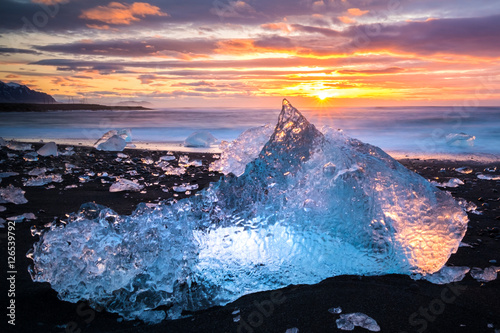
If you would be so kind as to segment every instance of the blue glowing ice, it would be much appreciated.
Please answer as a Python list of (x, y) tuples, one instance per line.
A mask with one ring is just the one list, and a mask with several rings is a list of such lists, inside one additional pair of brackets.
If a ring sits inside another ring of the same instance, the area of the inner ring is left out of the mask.
[[(29, 256), (33, 258), (32, 279), (38, 282), (49, 282), (63, 300), (74, 302), (87, 298), (93, 306), (102, 306), (129, 319), (137, 318), (150, 322), (178, 318), (183, 310), (195, 310), (228, 303), (245, 294), (278, 288), (293, 284), (312, 284), (332, 276), (344, 274), (373, 275), (393, 273), (426, 275), (439, 270), (457, 249), (466, 230), (468, 217), (449, 194), (441, 191), (420, 176), (408, 170), (380, 149), (345, 136), (342, 132), (326, 128), (321, 132), (307, 120), (285, 99), (276, 127), (256, 158), (247, 164), (242, 175), (229, 174), (192, 197), (178, 201), (165, 201), (153, 209), (141, 204), (131, 216), (120, 216), (108, 208), (92, 204), (83, 205), (79, 212), (72, 215), (66, 225), (53, 225), (41, 235)], [(167, 314), (156, 308), (160, 306), (169, 307)], [(225, 155), (234, 157), (236, 150)]]

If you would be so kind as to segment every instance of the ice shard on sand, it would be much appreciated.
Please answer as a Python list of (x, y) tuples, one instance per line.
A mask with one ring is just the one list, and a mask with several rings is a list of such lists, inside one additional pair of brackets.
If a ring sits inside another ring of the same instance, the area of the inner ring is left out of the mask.
[[(248, 293), (279, 288), (292, 284), (312, 284), (332, 276), (344, 274), (375, 275), (394, 273), (426, 275), (439, 270), (457, 249), (466, 230), (467, 216), (449, 194), (438, 189), (423, 178), (407, 169), (380, 149), (345, 136), (342, 132), (327, 128), (321, 132), (305, 118), (285, 99), (274, 131), (256, 158), (246, 165), (244, 173), (239, 177), (229, 174), (196, 195), (179, 201), (167, 201), (153, 208), (141, 204), (131, 216), (120, 216), (110, 209), (93, 204), (84, 204), (79, 212), (71, 215), (66, 225), (54, 225), (42, 233), (29, 256), (33, 258), (32, 279), (39, 282), (49, 282), (63, 300), (75, 302), (85, 298), (94, 306), (102, 306), (129, 319), (136, 318), (156, 323), (165, 317), (178, 318), (183, 310), (195, 310), (228, 303)], [(158, 306), (169, 309), (166, 314)]]

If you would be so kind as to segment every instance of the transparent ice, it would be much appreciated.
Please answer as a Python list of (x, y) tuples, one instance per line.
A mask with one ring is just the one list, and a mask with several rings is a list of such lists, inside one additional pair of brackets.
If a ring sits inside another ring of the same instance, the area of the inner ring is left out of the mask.
[(432, 274), (426, 275), (424, 279), (434, 284), (444, 284), (461, 281), (470, 270), (470, 267), (460, 266), (443, 266), (440, 270)]
[(28, 202), (28, 201), (24, 196), (25, 191), (12, 185), (7, 186), (9, 187), (4, 188), (0, 188), (0, 203), (5, 203), (24, 204)]
[(362, 313), (356, 312), (358, 313), (341, 314), (339, 319), (336, 320), (336, 324), (338, 329), (343, 330), (352, 331), (356, 326), (367, 329), (367, 330), (375, 332), (379, 332), (380, 328), (376, 321), (372, 318)]
[(470, 272), (471, 276), (475, 279), (480, 282), (488, 282), (493, 281), (497, 279), (497, 273), (500, 272), (500, 267), (495, 266), (491, 266), (484, 269), (473, 267)]
[(37, 151), (38, 154), (42, 156), (58, 156), (57, 146), (55, 142), (48, 142)]
[(49, 175), (41, 174), (41, 175), (29, 179), (22, 184), (25, 186), (41, 186), (54, 182), (59, 183), (63, 181), (62, 176), (58, 174), (53, 174)]
[(447, 135), (446, 134), (445, 140), (446, 138), (446, 142), (449, 146), (462, 147), (470, 147), (474, 146), (475, 136), (472, 136), (465, 133), (451, 133)]
[(477, 177), (478, 179), (487, 180), (500, 180), (500, 175), (483, 174), (478, 174)]
[(127, 180), (127, 179), (120, 178), (114, 183), (110, 186), (109, 191), (112, 192), (130, 191), (134, 192), (138, 192), (144, 188), (144, 186), (140, 184), (136, 181)]
[(33, 148), (31, 144), (25, 143), (21, 143), (13, 140), (13, 141), (8, 142), (5, 146), (10, 149), (12, 150), (21, 151), (33, 150)]
[(105, 151), (123, 151), (127, 144), (126, 140), (121, 137), (117, 135), (114, 135), (109, 138), (110, 139), (104, 140), (101, 141), (103, 142), (97, 141), (100, 142), (95, 144), (95, 148), (98, 150)]
[(193, 133), (186, 138), (184, 142), (184, 146), (187, 147), (203, 147), (208, 148), (213, 144), (218, 141), (210, 132), (206, 131), (198, 131)]
[[(86, 299), (94, 306), (101, 306), (128, 319), (137, 318), (150, 322), (178, 318), (184, 310), (195, 310), (228, 303), (246, 294), (283, 287), (292, 284), (312, 284), (332, 276), (345, 274), (376, 275), (393, 273), (426, 275), (439, 270), (458, 247), (467, 227), (467, 215), (448, 193), (441, 191), (420, 176), (410, 171), (378, 148), (348, 137), (336, 130), (326, 129), (321, 133), (300, 114), (288, 101), (284, 100), (276, 127), (256, 158), (247, 164), (244, 173), (238, 177), (230, 174), (193, 196), (179, 201), (169, 200), (151, 208), (141, 204), (131, 216), (121, 216), (110, 209), (94, 204), (84, 204), (80, 211), (71, 215), (65, 225), (53, 225), (41, 234), (29, 256), (33, 259), (32, 280), (39, 282), (49, 282), (63, 300), (73, 302)], [(165, 306), (169, 311), (157, 310), (158, 306)]]

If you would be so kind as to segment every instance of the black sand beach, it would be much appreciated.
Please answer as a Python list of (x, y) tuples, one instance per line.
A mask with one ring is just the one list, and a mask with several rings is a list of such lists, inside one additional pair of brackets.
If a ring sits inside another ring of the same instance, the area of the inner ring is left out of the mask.
[[(73, 156), (39, 157), (39, 161), (29, 162), (22, 160), (23, 152), (12, 151), (4, 147), (0, 151), (0, 172), (16, 172), (20, 175), (3, 178), (0, 187), (4, 188), (11, 184), (24, 190), (28, 203), (17, 205), (11, 203), (1, 204), (6, 210), (0, 213), (3, 218), (29, 213), (34, 213), (38, 219), (15, 224), (16, 275), (15, 280), (15, 326), (7, 325), (9, 332), (284, 332), (292, 328), (298, 328), (300, 332), (337, 332), (336, 320), (340, 315), (328, 312), (330, 308), (341, 307), (344, 313), (361, 312), (375, 319), (383, 332), (500, 332), (500, 279), (486, 283), (477, 282), (468, 274), (461, 282), (445, 285), (437, 285), (421, 280), (415, 280), (403, 275), (393, 275), (369, 277), (351, 276), (333, 277), (315, 285), (290, 286), (277, 291), (262, 292), (245, 296), (223, 307), (217, 307), (194, 313), (186, 313), (183, 319), (150, 325), (137, 321), (123, 321), (115, 314), (94, 311), (84, 302), (76, 304), (61, 301), (47, 283), (33, 283), (27, 270), (30, 261), (25, 255), (37, 238), (31, 236), (31, 227), (44, 225), (77, 210), (83, 203), (94, 202), (111, 208), (121, 214), (130, 214), (140, 202), (155, 203), (173, 196), (172, 185), (184, 183), (198, 184), (200, 189), (219, 178), (219, 174), (208, 172), (208, 164), (215, 158), (210, 154), (188, 154), (191, 160), (203, 160), (203, 166), (191, 166), (183, 176), (166, 176), (162, 170), (149, 163), (147, 158), (156, 161), (167, 152), (132, 150), (126, 149), (123, 153), (131, 157), (116, 161), (117, 153), (97, 151), (91, 148), (75, 147)], [(449, 260), (448, 265), (486, 268), (493, 265), (500, 266), (500, 181), (478, 179), (476, 174), (488, 168), (500, 167), (500, 163), (459, 162), (405, 159), (400, 163), (428, 179), (445, 182), (452, 178), (459, 178), (466, 184), (446, 189), (456, 198), (462, 198), (477, 205), (481, 215), (469, 213), (470, 223), (463, 241), (471, 246), (460, 248)], [(22, 182), (30, 178), (26, 173), (36, 167), (44, 167), (62, 175), (63, 181), (42, 186), (24, 187)], [(2, 292), (3, 324), (9, 321), (6, 295), (11, 285), (7, 279), (7, 229), (0, 229), (2, 261)], [(144, 192), (109, 192), (111, 178), (98, 175), (104, 172), (129, 179), (138, 179), (141, 184), (145, 184)], [(455, 168), (468, 166), (474, 170), (468, 174), (458, 173)], [(94, 172), (86, 182), (80, 183), (79, 177)], [(239, 309), (240, 320), (235, 323), (232, 312)], [(73, 164), (72, 173), (66, 173), (66, 163)], [(353, 332), (368, 332), (358, 326)], [(187, 154), (173, 152), (177, 158)], [(187, 196), (180, 192), (177, 199)], [(78, 187), (64, 189), (71, 184)]]

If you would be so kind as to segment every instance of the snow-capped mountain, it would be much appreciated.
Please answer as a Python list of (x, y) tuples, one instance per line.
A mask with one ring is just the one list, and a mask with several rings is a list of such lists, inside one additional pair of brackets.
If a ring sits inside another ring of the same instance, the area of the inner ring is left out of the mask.
[(57, 101), (51, 96), (45, 93), (39, 92), (31, 89), (26, 86), (11, 82), (9, 83), (5, 83), (0, 81), (0, 103), (45, 103), (43, 104), (57, 103)]

